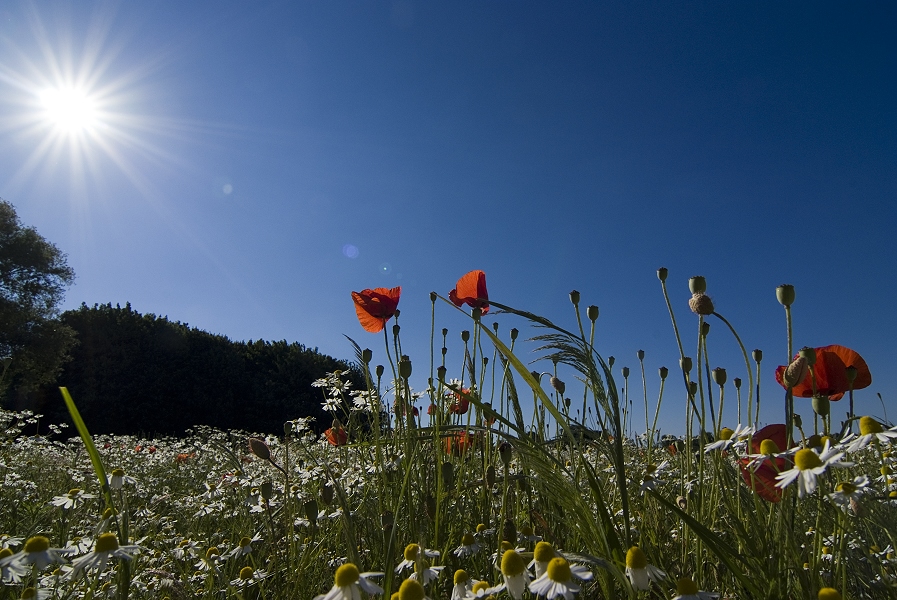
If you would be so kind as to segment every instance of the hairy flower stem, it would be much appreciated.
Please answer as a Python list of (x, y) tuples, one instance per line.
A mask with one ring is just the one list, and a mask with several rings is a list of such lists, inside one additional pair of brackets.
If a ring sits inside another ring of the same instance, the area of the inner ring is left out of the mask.
[[(788, 447), (792, 446), (793, 438), (793, 416), (794, 412), (793, 405), (793, 391), (790, 385), (786, 391), (785, 414), (785, 420), (787, 435), (786, 439)], [(785, 305), (787, 336), (787, 360), (786, 364), (790, 364), (793, 356), (793, 343), (792, 320), (790, 305)]]
[[(742, 352), (743, 358), (745, 362), (746, 369), (749, 379), (748, 418), (750, 421), (750, 414), (752, 398), (751, 398), (753, 386), (753, 377), (749, 359), (745, 347), (736, 331), (729, 321), (717, 312), (712, 314), (725, 323), (735, 338), (738, 345)], [(739, 423), (741, 418), (741, 412), (740, 393), (739, 396), (739, 407), (738, 409)]]

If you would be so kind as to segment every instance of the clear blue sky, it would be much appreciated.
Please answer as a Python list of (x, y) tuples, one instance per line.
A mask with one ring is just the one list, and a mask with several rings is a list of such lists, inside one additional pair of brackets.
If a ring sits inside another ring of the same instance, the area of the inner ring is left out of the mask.
[[(445, 295), (463, 273), (485, 269), (492, 298), (573, 326), (568, 291), (580, 289), (584, 304), (600, 305), (599, 348), (635, 370), (637, 349), (645, 349), (652, 405), (657, 393), (657, 366), (675, 367), (678, 354), (655, 270), (664, 265), (689, 354), (694, 355), (696, 321), (687, 309), (689, 275), (704, 274), (718, 311), (736, 325), (748, 349), (764, 349), (764, 420), (779, 420), (782, 393), (772, 379), (773, 368), (786, 361), (784, 309), (774, 299), (777, 284), (794, 284), (795, 346), (839, 343), (861, 352), (873, 372), (873, 386), (857, 395), (861, 411), (883, 414), (875, 392), (883, 394), (891, 419), (897, 418), (894, 205), (897, 194), (897, 7), (894, 3), (522, 2), (6, 2), (0, 8), (0, 194), (15, 205), (22, 219), (66, 252), (78, 278), (67, 294), (66, 308), (111, 301), (237, 339), (285, 339), (351, 358), (345, 333), (382, 355), (382, 338), (364, 332), (355, 319), (350, 290), (402, 285), (403, 344), (419, 373), (427, 372), (431, 289)], [(65, 131), (48, 115), (42, 91), (69, 86), (89, 95), (95, 118), (86, 130)], [(746, 379), (736, 346), (718, 324), (711, 333), (710, 363)], [(436, 328), (449, 327), (451, 357), (460, 350), (461, 317), (440, 303)], [(681, 419), (682, 390), (671, 386), (666, 397), (670, 429)], [(521, 322), (501, 316), (502, 332)]]

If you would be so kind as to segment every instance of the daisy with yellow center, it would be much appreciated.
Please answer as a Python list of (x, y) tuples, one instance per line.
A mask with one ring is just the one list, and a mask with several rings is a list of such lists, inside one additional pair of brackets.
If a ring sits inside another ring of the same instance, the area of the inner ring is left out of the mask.
[(473, 585), (470, 591), (466, 595), (465, 600), (483, 600), (492, 597), (499, 592), (505, 589), (505, 585), (501, 584), (497, 586), (490, 587), (486, 581), (479, 581)]
[(720, 594), (703, 591), (700, 591), (694, 581), (689, 578), (685, 577), (678, 580), (677, 585), (677, 596), (672, 597), (672, 600), (714, 600), (719, 598)]
[[(869, 416), (864, 416), (859, 419), (860, 436), (850, 442), (846, 449), (850, 452), (855, 452), (866, 447), (869, 443), (880, 444), (888, 444), (897, 438), (897, 427), (885, 430), (881, 423)], [(850, 440), (843, 440), (846, 442)]]
[(574, 576), (581, 580), (588, 580), (592, 579), (592, 573), (580, 565), (571, 565), (565, 558), (557, 557), (550, 560), (544, 574), (528, 584), (532, 593), (550, 600), (562, 595), (566, 600), (572, 600), (575, 594), (581, 590), (580, 585), (574, 581)]
[(72, 553), (72, 550), (66, 549), (51, 548), (49, 539), (43, 536), (35, 536), (27, 540), (21, 552), (0, 560), (0, 569), (7, 569), (17, 571), (29, 570), (32, 565), (39, 571), (54, 563), (66, 563), (64, 555)]
[(461, 545), (452, 553), (461, 558), (467, 557), (479, 552), (482, 548), (476, 541), (474, 535), (468, 532), (463, 535), (461, 541)]
[(454, 583), (451, 596), (451, 600), (463, 600), (471, 590), (474, 584), (478, 583), (477, 580), (472, 579), (466, 570), (460, 569), (455, 570), (453, 582)]
[(561, 556), (550, 543), (541, 541), (536, 544), (534, 551), (533, 559), (527, 567), (535, 569), (535, 573), (537, 578), (542, 576), (546, 572), (549, 562), (553, 559)]
[(419, 544), (411, 543), (406, 546), (403, 555), (404, 560), (400, 562), (395, 569), (396, 574), (406, 569), (416, 569), (417, 563), (426, 557), (435, 558), (441, 556), (438, 551), (427, 549), (422, 549)]
[(411, 579), (407, 579), (401, 583), (398, 593), (394, 594), (393, 598), (398, 597), (397, 600), (427, 600), (423, 586), (418, 581)]
[(132, 554), (141, 548), (136, 545), (121, 546), (115, 533), (103, 533), (96, 538), (93, 551), (79, 558), (73, 562), (73, 568), (69, 575), (70, 578), (75, 578), (82, 570), (95, 569), (100, 572), (105, 569), (109, 561), (113, 557), (132, 561)]
[(240, 588), (250, 587), (261, 581), (267, 577), (268, 573), (262, 570), (257, 570), (250, 566), (246, 566), (241, 569), (237, 578), (230, 581), (230, 585)]
[(648, 563), (647, 558), (642, 550), (637, 546), (633, 546), (628, 551), (626, 557), (626, 568), (625, 572), (633, 588), (640, 591), (650, 590), (651, 581), (658, 582), (666, 578), (666, 573), (654, 566)]
[(360, 590), (370, 594), (383, 594), (383, 589), (371, 582), (366, 578), (382, 576), (383, 572), (369, 572), (361, 573), (353, 563), (346, 563), (337, 568), (334, 578), (334, 586), (325, 594), (316, 596), (313, 600), (360, 600)]
[(755, 432), (754, 427), (738, 425), (734, 430), (724, 426), (720, 431), (718, 440), (709, 444), (705, 445), (705, 454), (715, 450), (727, 450), (733, 445), (749, 438)]
[(867, 476), (863, 475), (854, 478), (852, 482), (841, 482), (837, 484), (835, 491), (827, 496), (829, 500), (838, 505), (845, 511), (849, 508), (852, 502), (857, 502), (867, 491), (869, 480)]
[(817, 596), (818, 600), (842, 600), (842, 595), (835, 589), (830, 587), (826, 587), (820, 589)]
[(508, 549), (503, 554), (501, 560), (501, 570), (504, 580), (508, 592), (514, 600), (520, 600), (531, 578), (530, 574), (525, 567), (524, 561), (521, 555), (515, 549)]
[(817, 477), (822, 474), (829, 468), (844, 468), (853, 466), (853, 463), (841, 460), (845, 454), (831, 447), (827, 440), (820, 454), (809, 448), (799, 449), (794, 456), (794, 467), (777, 475), (776, 487), (783, 489), (797, 479), (799, 497), (802, 498), (813, 493), (817, 486)]

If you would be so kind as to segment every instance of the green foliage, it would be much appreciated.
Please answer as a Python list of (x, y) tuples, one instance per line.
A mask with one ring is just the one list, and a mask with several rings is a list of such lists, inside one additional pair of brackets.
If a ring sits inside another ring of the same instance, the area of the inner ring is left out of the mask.
[[(315, 416), (320, 429), (326, 428), (330, 420), (321, 409), (319, 393), (310, 386), (313, 381), (336, 369), (353, 372), (355, 387), (364, 387), (362, 378), (352, 366), (295, 343), (258, 341), (238, 342), (151, 314), (140, 314), (127, 305), (123, 307), (108, 304), (68, 311), (61, 316), (62, 322), (76, 331), (79, 343), (72, 351), (72, 361), (66, 365), (58, 379), (58, 385), (65, 385), (77, 400), (82, 415), (93, 431), (109, 433), (181, 433), (197, 424), (269, 432), (282, 432), (284, 422), (302, 416)], [(55, 422), (68, 419), (55, 385), (43, 387), (38, 410)]]

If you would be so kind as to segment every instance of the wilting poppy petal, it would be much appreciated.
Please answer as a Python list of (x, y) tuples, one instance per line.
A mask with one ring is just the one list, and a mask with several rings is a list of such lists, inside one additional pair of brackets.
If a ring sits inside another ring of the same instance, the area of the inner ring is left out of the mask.
[(386, 323), (395, 313), (400, 299), (401, 287), (389, 288), (366, 289), (359, 292), (352, 292), (352, 297), (360, 324), (366, 331), (374, 333), (382, 331)]
[(487, 314), (489, 307), (485, 273), (480, 270), (475, 270), (466, 274), (457, 281), (456, 288), (449, 292), (449, 298), (456, 306), (460, 307), (465, 304), (472, 307), (481, 309), (483, 314)]
[[(839, 400), (851, 389), (851, 385), (847, 377), (847, 367), (852, 366), (857, 369), (857, 375), (852, 386), (854, 390), (865, 388), (871, 385), (872, 380), (870, 371), (864, 359), (856, 352), (848, 348), (838, 345), (831, 345), (825, 347), (815, 348), (816, 362), (814, 368), (817, 394), (828, 396), (830, 400)], [(799, 384), (793, 387), (793, 396), (809, 398), (813, 396), (813, 378), (808, 376)], [(779, 366), (776, 370), (775, 376), (780, 385), (787, 388), (783, 381), (783, 375), (787, 367)]]

